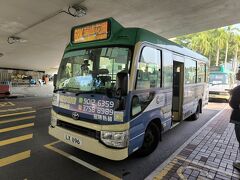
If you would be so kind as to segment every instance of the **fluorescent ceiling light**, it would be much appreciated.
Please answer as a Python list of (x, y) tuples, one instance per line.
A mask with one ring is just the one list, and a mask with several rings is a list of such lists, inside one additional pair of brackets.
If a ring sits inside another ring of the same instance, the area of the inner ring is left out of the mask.
[(24, 43), (28, 41), (25, 39), (20, 38), (20, 37), (15, 36), (11, 36), (7, 38), (9, 39), (7, 40), (9, 44), (12, 44), (17, 42), (22, 43)]

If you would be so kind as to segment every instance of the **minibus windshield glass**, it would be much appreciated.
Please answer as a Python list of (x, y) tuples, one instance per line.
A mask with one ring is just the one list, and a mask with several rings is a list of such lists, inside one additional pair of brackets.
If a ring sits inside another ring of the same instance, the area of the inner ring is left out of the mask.
[(211, 84), (215, 84), (213, 85), (218, 84), (226, 84), (230, 83), (228, 81), (228, 75), (225, 73), (210, 73), (209, 78), (209, 83)]
[(104, 48), (99, 48), (79, 50), (67, 53), (64, 56), (59, 69), (58, 76), (57, 89), (62, 89), (82, 93), (92, 92), (97, 93), (104, 93), (108, 90), (115, 90), (116, 80), (116, 76), (118, 72), (129, 72), (130, 63), (131, 55), (131, 51), (129, 48), (119, 47), (102, 47)]

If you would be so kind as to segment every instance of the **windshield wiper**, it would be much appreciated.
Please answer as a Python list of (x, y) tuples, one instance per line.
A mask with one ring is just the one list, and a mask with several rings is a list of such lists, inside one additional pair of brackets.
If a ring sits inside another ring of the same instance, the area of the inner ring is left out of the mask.
[[(70, 87), (68, 88), (64, 87), (66, 88), (63, 88), (55, 89), (54, 92), (55, 93), (59, 91), (63, 93), (66, 93), (66, 91), (70, 92), (75, 93), (76, 97), (77, 96), (80, 94), (87, 94), (94, 93), (94, 91), (80, 91), (79, 92), (79, 88)], [(71, 91), (72, 90), (73, 90), (75, 91)], [(78, 91), (76, 92), (77, 89)]]
[(94, 91), (79, 91), (81, 92), (77, 92), (75, 95), (77, 96), (81, 94), (91, 94), (96, 92)]
[(64, 88), (57, 88), (59, 89), (54, 89), (53, 93), (54, 92), (55, 93), (59, 91), (63, 92), (63, 93), (67, 92), (65, 90), (67, 89)]
[(56, 92), (60, 91), (64, 93), (66, 93), (66, 91), (72, 92), (71, 89), (78, 90), (80, 89), (78, 88), (69, 87), (65, 87), (63, 88), (59, 88), (54, 90), (54, 92)]

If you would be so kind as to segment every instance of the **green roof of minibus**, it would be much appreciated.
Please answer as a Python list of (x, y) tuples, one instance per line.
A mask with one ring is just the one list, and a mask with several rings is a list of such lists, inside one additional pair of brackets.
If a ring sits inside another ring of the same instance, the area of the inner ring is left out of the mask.
[(108, 39), (88, 42), (78, 43), (75, 44), (70, 42), (65, 50), (65, 52), (72, 51), (70, 50), (89, 48), (95, 47), (110, 46), (118, 45), (123, 46), (133, 46), (138, 42), (143, 42), (143, 41), (151, 43), (163, 48), (168, 49), (177, 53), (186, 55), (187, 56), (195, 58), (206, 61), (208, 61), (207, 58), (201, 55), (175, 43), (154, 33), (144, 29), (140, 28), (124, 28), (122, 25), (112, 18), (106, 18), (108, 19), (104, 19), (86, 24), (85, 24), (78, 26), (73, 27), (72, 30), (77, 27), (85, 26), (91, 24), (107, 20), (110, 22), (110, 35)]

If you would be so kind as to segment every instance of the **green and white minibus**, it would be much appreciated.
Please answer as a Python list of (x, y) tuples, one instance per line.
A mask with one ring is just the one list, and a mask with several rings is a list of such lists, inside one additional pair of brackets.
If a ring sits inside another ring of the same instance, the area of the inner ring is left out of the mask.
[(230, 97), (230, 91), (237, 85), (235, 80), (235, 76), (236, 76), (234, 72), (227, 69), (222, 65), (220, 66), (215, 66), (210, 68), (209, 77), (209, 99), (212, 100), (223, 100), (228, 101)]
[(71, 40), (64, 52), (57, 76), (53, 98), (51, 117), (51, 123), (49, 127), (49, 133), (56, 138), (66, 143), (93, 154), (113, 160), (121, 160), (126, 158), (135, 151), (141, 155), (147, 155), (154, 151), (161, 139), (163, 133), (171, 128), (175, 122), (179, 122), (187, 118), (197, 119), (202, 111), (202, 107), (207, 103), (208, 99), (207, 68), (208, 59), (203, 56), (144, 29), (138, 28), (125, 28), (112, 18), (108, 18), (95, 22), (78, 26), (72, 28), (71, 35)]

